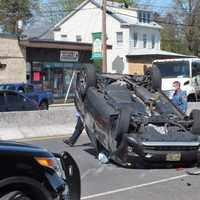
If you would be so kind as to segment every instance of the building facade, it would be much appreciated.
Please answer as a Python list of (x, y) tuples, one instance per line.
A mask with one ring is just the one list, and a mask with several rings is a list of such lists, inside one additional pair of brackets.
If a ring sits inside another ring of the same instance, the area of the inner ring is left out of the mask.
[(17, 38), (13, 36), (0, 34), (0, 63), (2, 64), (0, 70), (0, 83), (8, 83), (25, 82), (26, 80), (26, 49), (22, 47), (19, 46)]
[[(80, 69), (81, 66), (91, 63), (91, 58), (92, 44), (88, 44), (84, 43), (80, 44), (75, 42), (65, 42), (48, 40), (34, 39), (30, 39), (28, 40), (21, 40), (20, 45), (26, 48), (26, 53), (27, 73), (28, 81), (44, 89), (48, 89), (52, 91), (55, 98), (61, 99), (65, 98), (72, 76), (73, 72)], [(69, 97), (73, 97), (73, 87), (70, 92)]]
[[(129, 69), (132, 66), (128, 63), (132, 59), (127, 59), (127, 55), (132, 55), (136, 51), (143, 51), (144, 49), (149, 51), (156, 50), (160, 50), (160, 31), (161, 27), (156, 23), (152, 19), (152, 13), (148, 11), (131, 8), (125, 8), (122, 4), (114, 3), (107, 1), (107, 38), (108, 36), (107, 44), (112, 45), (112, 49), (107, 51), (108, 53), (108, 72), (129, 73), (127, 72), (134, 71)], [(86, 0), (78, 7), (55, 26), (53, 30), (54, 34), (54, 40), (59, 41), (66, 41), (87, 42), (92, 43), (92, 33), (102, 31), (102, 19), (101, 0)]]

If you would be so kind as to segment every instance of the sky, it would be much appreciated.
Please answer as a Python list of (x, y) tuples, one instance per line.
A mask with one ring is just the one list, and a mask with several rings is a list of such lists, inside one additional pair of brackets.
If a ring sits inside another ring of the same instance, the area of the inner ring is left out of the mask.
[[(151, 4), (155, 6), (170, 6), (172, 2), (172, 0), (135, 0), (143, 4)], [(46, 3), (49, 1), (47, 0), (41, 0), (42, 3)]]
[[(170, 9), (170, 8), (173, 4), (173, 0), (135, 0), (136, 2), (140, 4), (145, 5), (148, 7), (145, 7), (153, 10), (157, 12), (164, 13)], [(39, 0), (43, 3), (48, 3), (49, 0)]]
[(149, 5), (149, 7), (156, 11), (160, 11), (163, 12), (169, 9), (171, 9), (169, 8), (173, 5), (173, 1), (171, 0), (137, 0), (135, 1), (140, 3), (138, 4), (143, 4), (147, 5), (145, 4)]

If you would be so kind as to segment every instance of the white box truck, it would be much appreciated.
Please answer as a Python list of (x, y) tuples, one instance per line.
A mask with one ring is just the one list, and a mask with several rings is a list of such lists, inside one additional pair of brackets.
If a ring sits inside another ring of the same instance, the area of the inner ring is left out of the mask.
[(187, 92), (188, 100), (189, 101), (199, 101), (200, 99), (200, 59), (198, 58), (180, 58), (178, 59), (170, 59), (156, 60), (153, 62), (153, 66), (157, 66), (160, 70), (162, 78), (162, 89), (166, 95), (170, 98), (171, 98), (174, 92), (173, 83), (175, 81), (179, 81), (181, 84), (181, 89)]

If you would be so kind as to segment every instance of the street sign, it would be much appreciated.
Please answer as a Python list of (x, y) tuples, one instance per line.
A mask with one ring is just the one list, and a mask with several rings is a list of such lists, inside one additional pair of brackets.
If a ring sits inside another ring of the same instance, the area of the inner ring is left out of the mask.
[(61, 50), (60, 53), (60, 61), (63, 62), (78, 62), (79, 58), (79, 52), (77, 51), (69, 51)]
[(102, 58), (102, 33), (100, 32), (94, 32), (96, 33), (92, 33), (93, 44), (92, 59), (93, 60), (101, 60)]

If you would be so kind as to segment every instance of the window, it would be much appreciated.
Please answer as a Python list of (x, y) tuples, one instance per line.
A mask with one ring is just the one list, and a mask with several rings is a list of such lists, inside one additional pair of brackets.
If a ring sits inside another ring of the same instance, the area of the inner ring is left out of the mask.
[(116, 35), (117, 39), (116, 37), (117, 41), (118, 46), (119, 45), (123, 43), (123, 32), (117, 32)]
[(147, 46), (147, 34), (143, 34), (143, 48), (146, 48)]
[(6, 83), (5, 85), (1, 85), (0, 88), (2, 90), (16, 90), (15, 86), (13, 85), (8, 84), (8, 86)]
[(76, 35), (76, 40), (77, 42), (81, 42), (82, 40), (82, 39), (81, 35)]
[(146, 23), (146, 18), (147, 20), (146, 15), (147, 17), (146, 12), (143, 12), (143, 19), (142, 17), (143, 21), (141, 22)]
[(155, 35), (152, 35), (151, 37), (152, 45), (152, 49), (156, 48), (155, 47)]
[(175, 61), (171, 62), (162, 62), (154, 63), (154, 66), (157, 66), (159, 69), (161, 73), (161, 76), (164, 78), (177, 78), (177, 77), (181, 78), (185, 78), (189, 77), (189, 62), (187, 61)]
[(18, 92), (20, 93), (24, 93), (25, 91), (24, 92), (24, 87), (22, 86), (18, 88)]
[(134, 47), (137, 47), (138, 35), (137, 31), (136, 33), (135, 31), (133, 36), (134, 42)]
[(142, 12), (140, 10), (138, 13), (139, 22), (142, 22), (143, 20)]
[(139, 22), (144, 23), (150, 23), (151, 21), (151, 13), (146, 11), (139, 11), (138, 14), (138, 18)]
[(60, 36), (60, 40), (63, 41), (67, 41), (68, 39), (68, 35), (66, 34), (61, 34)]
[(151, 21), (151, 15), (148, 11), (147, 16), (147, 23), (150, 23)]
[(25, 88), (25, 92), (27, 93), (31, 93), (34, 92), (34, 89), (32, 85), (27, 85)]
[(200, 74), (200, 62), (195, 61), (195, 62), (192, 63), (192, 77), (199, 76)]
[(67, 35), (65, 34), (61, 34), (61, 38), (67, 38)]

